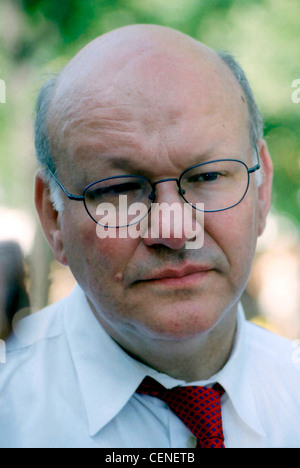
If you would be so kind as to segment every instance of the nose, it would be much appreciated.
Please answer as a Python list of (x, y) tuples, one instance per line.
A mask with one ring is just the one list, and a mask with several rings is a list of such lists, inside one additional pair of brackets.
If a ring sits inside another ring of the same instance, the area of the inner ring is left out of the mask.
[[(158, 182), (156, 190), (156, 197), (155, 201), (152, 205), (148, 220), (148, 227), (143, 236), (145, 245), (152, 248), (156, 245), (163, 245), (174, 250), (180, 250), (189, 242), (195, 239), (203, 227), (197, 222), (193, 207), (184, 202), (180, 195), (178, 183), (177, 179), (166, 179)], [(177, 180), (177, 185), (173, 182)]]

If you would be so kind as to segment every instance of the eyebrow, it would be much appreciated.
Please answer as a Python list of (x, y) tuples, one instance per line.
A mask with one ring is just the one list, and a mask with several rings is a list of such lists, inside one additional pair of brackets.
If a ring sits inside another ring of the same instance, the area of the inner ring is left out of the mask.
[(131, 170), (135, 169), (136, 165), (134, 164), (129, 160), (125, 159), (121, 157), (111, 157), (109, 158), (105, 158), (105, 160), (104, 162), (108, 164), (111, 168), (116, 169), (127, 169)]
[(102, 159), (103, 167), (111, 169), (117, 169), (130, 173), (142, 173), (144, 174), (149, 171), (139, 163), (139, 161), (134, 161), (134, 162), (128, 159), (122, 157), (116, 156), (107, 156), (109, 157), (102, 156)]
[[(129, 175), (130, 174), (142, 175), (151, 179), (153, 175), (153, 164), (150, 168), (145, 167), (143, 163), (147, 161), (144, 157), (141, 162), (140, 160), (131, 161), (127, 155), (119, 156), (107, 153), (99, 155), (100, 165), (99, 170), (104, 172), (107, 170), (112, 169), (119, 170)], [(206, 157), (202, 156), (196, 157), (194, 163), (191, 161), (188, 167), (199, 164), (207, 162), (212, 158)], [(224, 156), (225, 159), (229, 158), (240, 159), (240, 155), (234, 156), (229, 157), (229, 156)], [(219, 158), (213, 157), (214, 160)], [(222, 156), (220, 159), (223, 159)]]

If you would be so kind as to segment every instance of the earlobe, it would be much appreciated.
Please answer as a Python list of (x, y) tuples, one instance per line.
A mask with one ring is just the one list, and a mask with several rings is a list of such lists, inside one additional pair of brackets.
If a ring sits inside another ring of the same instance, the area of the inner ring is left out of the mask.
[(35, 183), (35, 205), (46, 237), (54, 253), (55, 258), (63, 265), (67, 266), (67, 261), (65, 255), (59, 213), (55, 209), (51, 200), (50, 195), (49, 187), (43, 176), (42, 171), (39, 171), (36, 176)]
[(60, 230), (57, 230), (52, 232), (52, 239), (53, 247), (52, 247), (56, 260), (65, 266), (68, 266), (64, 251), (64, 247), (62, 238), (62, 234)]
[(265, 227), (266, 221), (267, 216), (270, 209), (271, 204), (272, 192), (273, 168), (273, 164), (265, 140), (260, 140), (258, 143), (258, 149), (260, 158), (262, 174), (262, 181), (258, 189), (258, 198), (259, 214), (258, 235), (260, 236), (263, 232)]

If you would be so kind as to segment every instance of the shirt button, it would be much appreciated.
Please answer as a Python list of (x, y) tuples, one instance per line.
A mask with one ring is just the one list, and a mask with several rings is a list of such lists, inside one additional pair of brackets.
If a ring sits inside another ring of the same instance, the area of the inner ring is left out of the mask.
[(196, 448), (197, 443), (197, 439), (193, 436), (190, 436), (187, 441), (187, 448), (194, 449), (192, 448)]

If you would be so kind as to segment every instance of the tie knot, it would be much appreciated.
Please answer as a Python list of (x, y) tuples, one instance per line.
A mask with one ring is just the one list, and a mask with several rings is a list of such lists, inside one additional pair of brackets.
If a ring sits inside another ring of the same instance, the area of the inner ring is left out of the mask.
[(221, 403), (221, 397), (225, 390), (217, 383), (213, 388), (207, 387), (196, 386), (176, 387), (169, 390), (167, 389), (150, 377), (146, 377), (137, 390), (137, 393), (149, 395), (163, 400), (172, 410), (186, 425), (197, 438), (199, 448), (224, 448), (224, 439), (222, 426)]

